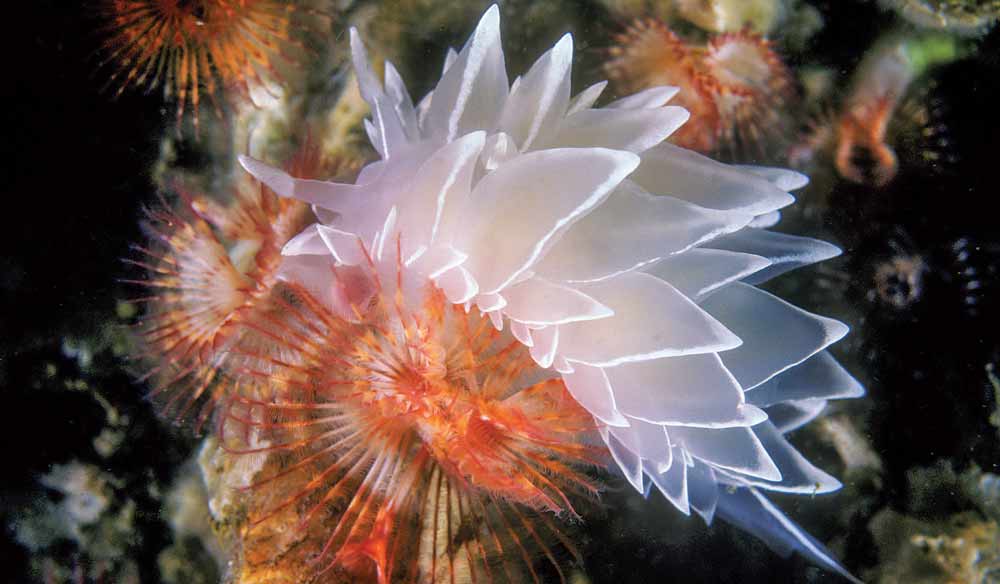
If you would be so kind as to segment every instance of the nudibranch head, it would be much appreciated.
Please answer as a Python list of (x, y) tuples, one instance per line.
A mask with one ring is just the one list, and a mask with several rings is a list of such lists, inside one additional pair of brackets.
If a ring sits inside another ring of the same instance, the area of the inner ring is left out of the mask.
[[(555, 520), (574, 511), (571, 495), (596, 491), (580, 468), (595, 461), (596, 444), (640, 493), (655, 488), (682, 513), (724, 518), (849, 577), (825, 549), (781, 513), (764, 492), (819, 494), (839, 488), (837, 480), (808, 462), (783, 436), (819, 415), (829, 400), (859, 396), (863, 389), (825, 350), (848, 331), (842, 323), (806, 312), (756, 286), (786, 271), (837, 255), (837, 247), (768, 230), (806, 178), (782, 169), (727, 166), (666, 141), (688, 120), (687, 110), (666, 104), (679, 90), (654, 86), (596, 109), (603, 82), (571, 96), (572, 37), (568, 34), (511, 84), (500, 41), (499, 9), (489, 8), (464, 48), (449, 53), (442, 79), (416, 106), (391, 62), (377, 78), (355, 30), (351, 38), (359, 89), (373, 111), (365, 129), (381, 159), (363, 168), (354, 184), (304, 180), (245, 156), (242, 166), (279, 195), (313, 205), (319, 220), (284, 245), (280, 287), (269, 297), (280, 317), (243, 322), (275, 345), (270, 352), (243, 351), (244, 392), (230, 401), (220, 427), (249, 453), (283, 452), (255, 493), (277, 504), (257, 519), (264, 526), (291, 509), (309, 533), (322, 532), (319, 566), (385, 582), (397, 577), (444, 581), (463, 570), (500, 571), (521, 557), (530, 571), (529, 544), (546, 551), (551, 543), (565, 544)], [(729, 69), (746, 85), (759, 88), (752, 66)], [(402, 563), (403, 554), (415, 550), (417, 561)], [(299, 487), (269, 489), (287, 480)]]

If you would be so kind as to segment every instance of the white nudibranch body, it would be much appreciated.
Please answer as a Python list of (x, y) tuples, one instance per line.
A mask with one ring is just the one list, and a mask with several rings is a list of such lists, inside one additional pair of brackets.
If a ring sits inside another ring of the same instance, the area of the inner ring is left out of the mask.
[(840, 483), (802, 457), (783, 435), (817, 417), (829, 400), (861, 396), (863, 389), (824, 349), (847, 333), (846, 325), (799, 309), (755, 286), (789, 270), (832, 257), (840, 251), (827, 243), (766, 230), (779, 220), (778, 210), (794, 201), (788, 192), (807, 183), (805, 176), (781, 169), (727, 166), (664, 141), (688, 118), (686, 110), (666, 104), (677, 89), (659, 86), (594, 109), (605, 83), (593, 85), (571, 98), (572, 37), (567, 34), (523, 75), (509, 84), (500, 42), (499, 10), (490, 7), (461, 52), (449, 51), (441, 81), (415, 106), (394, 66), (386, 62), (384, 83), (376, 79), (356, 30), (350, 36), (361, 94), (372, 108), (367, 133), (382, 159), (364, 167), (354, 185), (297, 179), (251, 158), (240, 159), (246, 169), (280, 195), (311, 203), (321, 220), (287, 243), (282, 271), (346, 317), (363, 300), (363, 286), (353, 291), (332, 285), (334, 269), (373, 265), (383, 287), (393, 280), (404, 301), (414, 301), (430, 281), (453, 303), (476, 308), (527, 346), (539, 367), (562, 378), (571, 395), (594, 416), (609, 452), (628, 481), (641, 493), (655, 487), (682, 513), (696, 512), (708, 523), (717, 515), (755, 532), (780, 552), (797, 551), (851, 579), (825, 549), (788, 519), (763, 494), (767, 491), (813, 495), (839, 489)]

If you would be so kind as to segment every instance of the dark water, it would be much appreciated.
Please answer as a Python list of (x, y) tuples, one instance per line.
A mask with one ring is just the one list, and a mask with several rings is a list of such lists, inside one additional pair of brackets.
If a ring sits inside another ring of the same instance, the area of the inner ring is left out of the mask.
[[(171, 542), (156, 488), (165, 486), (196, 444), (185, 433), (158, 423), (119, 358), (108, 350), (97, 351), (90, 363), (67, 349), (67, 340), (114, 336), (116, 301), (127, 293), (118, 282), (130, 242), (138, 241), (141, 207), (153, 200), (152, 168), (159, 155), (160, 137), (172, 128), (172, 110), (155, 90), (150, 96), (129, 92), (118, 98), (100, 90), (97, 19), (91, 7), (65, 2), (22, 2), (25, 13), (8, 22), (3, 81), (2, 250), (0, 280), (0, 446), (2, 452), (0, 578), (10, 582), (41, 581), (29, 566), (30, 553), (15, 541), (10, 525), (18, 511), (39, 496), (38, 479), (54, 465), (74, 459), (90, 462), (121, 479), (117, 490), (136, 502), (135, 539), (125, 547), (144, 582), (160, 581), (157, 554)], [(812, 268), (782, 291), (807, 308), (847, 320), (854, 330), (834, 351), (867, 386), (869, 396), (839, 409), (857, 421), (884, 468), (876, 482), (849, 483), (841, 495), (779, 501), (820, 541), (832, 541), (848, 570), (861, 575), (881, 561), (868, 523), (879, 510), (890, 509), (933, 522), (974, 507), (958, 494), (945, 492), (931, 505), (914, 508), (914, 470), (943, 464), (960, 473), (974, 465), (995, 473), (1000, 459), (1000, 440), (989, 416), (998, 407), (985, 367), (1000, 360), (1000, 222), (997, 181), (1000, 123), (1000, 29), (974, 42), (969, 56), (934, 70), (930, 94), (947, 133), (949, 161), (938, 168), (905, 164), (896, 179), (880, 190), (839, 180), (824, 181), (799, 193), (800, 205), (788, 214), (789, 225), (834, 239), (846, 252), (829, 266)], [(658, 496), (647, 502), (626, 489), (611, 489), (602, 511), (579, 530), (587, 571), (594, 582), (838, 582), (800, 559), (781, 559), (755, 540), (719, 523), (708, 530), (679, 516)], [(827, 23), (805, 52), (813, 62), (850, 72), (881, 32), (892, 26), (892, 17), (870, 1), (816, 2)], [(879, 265), (898, 257), (919, 258), (924, 267), (916, 290), (904, 289), (902, 308), (878, 297), (873, 278)], [(105, 424), (106, 410), (85, 391), (66, 389), (76, 379), (96, 388), (130, 420), (123, 445), (110, 459), (99, 456), (91, 442)], [(838, 470), (836, 454), (816, 436), (800, 437), (822, 467)], [(93, 561), (67, 542), (45, 552), (69, 566)], [(180, 164), (199, 165), (197, 158), (180, 145)], [(599, 19), (598, 6), (581, 2), (580, 10)], [(435, 41), (413, 39), (430, 52)], [(595, 19), (594, 27), (615, 25)]]

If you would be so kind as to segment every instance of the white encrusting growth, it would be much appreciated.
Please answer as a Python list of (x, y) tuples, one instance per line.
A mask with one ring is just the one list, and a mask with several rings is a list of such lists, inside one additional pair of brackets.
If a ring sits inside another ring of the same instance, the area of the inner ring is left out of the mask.
[(331, 267), (350, 267), (366, 261), (364, 249), (390, 274), (402, 263), (407, 282), (434, 282), (452, 303), (475, 307), (525, 345), (539, 366), (561, 373), (570, 393), (593, 415), (613, 458), (636, 490), (657, 489), (684, 514), (693, 510), (709, 522), (717, 513), (757, 533), (781, 551), (798, 551), (849, 577), (829, 555), (766, 500), (760, 491), (813, 494), (835, 490), (840, 483), (805, 460), (781, 435), (818, 415), (827, 400), (856, 397), (864, 391), (824, 349), (848, 332), (843, 324), (801, 310), (753, 286), (773, 276), (838, 254), (834, 245), (760, 229), (779, 220), (778, 210), (795, 200), (787, 191), (805, 185), (806, 177), (783, 169), (729, 166), (662, 141), (689, 117), (684, 109), (667, 105), (676, 88), (654, 88), (594, 109), (605, 84), (596, 84), (573, 98), (569, 89), (574, 40), (567, 34), (524, 75), (509, 85), (500, 42), (499, 9), (489, 8), (463, 50), (450, 53), (437, 88), (415, 106), (395, 68), (386, 63), (383, 83), (376, 77), (356, 30), (350, 35), (361, 93), (373, 110), (366, 131), (382, 159), (367, 166), (353, 186), (299, 179), (244, 156), (243, 167), (278, 193), (315, 205), (325, 224), (313, 225), (285, 246), (284, 276), (301, 282), (343, 314), (346, 300), (328, 292)]

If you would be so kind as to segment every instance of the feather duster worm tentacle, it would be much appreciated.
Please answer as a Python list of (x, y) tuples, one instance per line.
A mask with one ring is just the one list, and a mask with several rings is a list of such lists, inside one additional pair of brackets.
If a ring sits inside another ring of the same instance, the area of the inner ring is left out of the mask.
[(757, 34), (747, 31), (718, 35), (709, 41), (701, 61), (704, 67), (703, 82), (713, 89), (709, 92), (715, 96), (720, 118), (718, 137), (720, 146), (734, 150), (751, 149), (758, 156), (763, 154), (764, 145), (782, 137), (788, 121), (783, 114), (795, 97), (793, 76), (775, 51), (772, 42)]
[(118, 85), (117, 95), (131, 87), (143, 87), (150, 90), (162, 85), (166, 97), (176, 102), (176, 117), (179, 128), (186, 109), (191, 106), (196, 133), (199, 126), (199, 107), (206, 96), (210, 99), (217, 113), (221, 113), (223, 92), (234, 92), (245, 97), (256, 87), (267, 88), (267, 80), (281, 79), (276, 62), (291, 62), (306, 48), (290, 34), (293, 22), (303, 20), (302, 16), (324, 19), (322, 14), (295, 4), (271, 0), (102, 0), (101, 11), (106, 20), (104, 52), (112, 70), (107, 86)]
[(144, 228), (150, 238), (148, 246), (134, 246), (141, 257), (124, 261), (148, 272), (145, 279), (125, 280), (148, 290), (149, 294), (134, 301), (145, 305), (145, 314), (137, 325), (141, 345), (140, 359), (156, 363), (139, 378), (154, 383), (150, 395), (166, 415), (179, 422), (193, 416), (199, 430), (229, 383), (219, 374), (226, 370), (230, 345), (247, 332), (235, 326), (241, 319), (266, 317), (255, 308), (276, 282), (281, 246), (310, 219), (308, 208), (303, 204), (279, 198), (263, 187), (246, 185), (236, 190), (234, 203), (226, 207), (207, 198), (182, 194), (183, 206), (173, 211), (164, 201), (160, 207), (148, 210)]
[[(246, 372), (262, 381), (229, 399), (218, 422), (223, 447), (236, 456), (269, 455), (264, 477), (249, 487), (251, 525), (267, 534), (295, 516), (302, 539), (314, 542), (312, 560), (317, 572), (380, 581), (541, 581), (536, 562), (543, 559), (561, 573), (562, 555), (577, 553), (558, 525), (557, 516), (577, 516), (573, 501), (592, 499), (600, 486), (581, 471), (582, 466), (603, 463), (598, 449), (581, 439), (595, 431), (593, 419), (571, 398), (562, 381), (538, 369), (526, 348), (494, 328), (484, 314), (451, 304), (431, 283), (419, 289), (415, 307), (398, 288), (389, 292), (372, 264), (360, 269), (375, 291), (365, 303), (351, 306), (352, 318), (342, 318), (298, 284), (281, 284), (269, 300), (281, 318), (244, 324), (279, 345), (283, 360), (234, 348), (244, 361)], [(390, 290), (403, 283), (402, 263)]]
[(717, 146), (716, 138), (719, 134), (720, 114), (710, 87), (705, 85), (703, 76), (699, 74), (696, 56), (688, 45), (659, 20), (650, 18), (635, 21), (621, 34), (615, 37), (616, 45), (609, 49), (609, 58), (604, 67), (606, 73), (620, 93), (627, 95), (647, 88), (666, 85), (679, 87), (680, 91), (673, 102), (688, 110), (691, 115), (688, 121), (671, 136), (671, 142), (683, 147), (703, 152), (713, 151)]
[(760, 35), (746, 30), (716, 35), (703, 47), (683, 41), (660, 20), (646, 19), (633, 22), (624, 33), (615, 37), (616, 45), (609, 49), (609, 59), (605, 64), (605, 71), (621, 93), (630, 93), (661, 85), (677, 86), (680, 90), (673, 102), (688, 109), (691, 114), (690, 120), (670, 137), (670, 141), (680, 146), (703, 152), (726, 151), (740, 153), (747, 148), (759, 155), (765, 143), (781, 135), (785, 120), (782, 113), (795, 96), (793, 78), (769, 41)]

